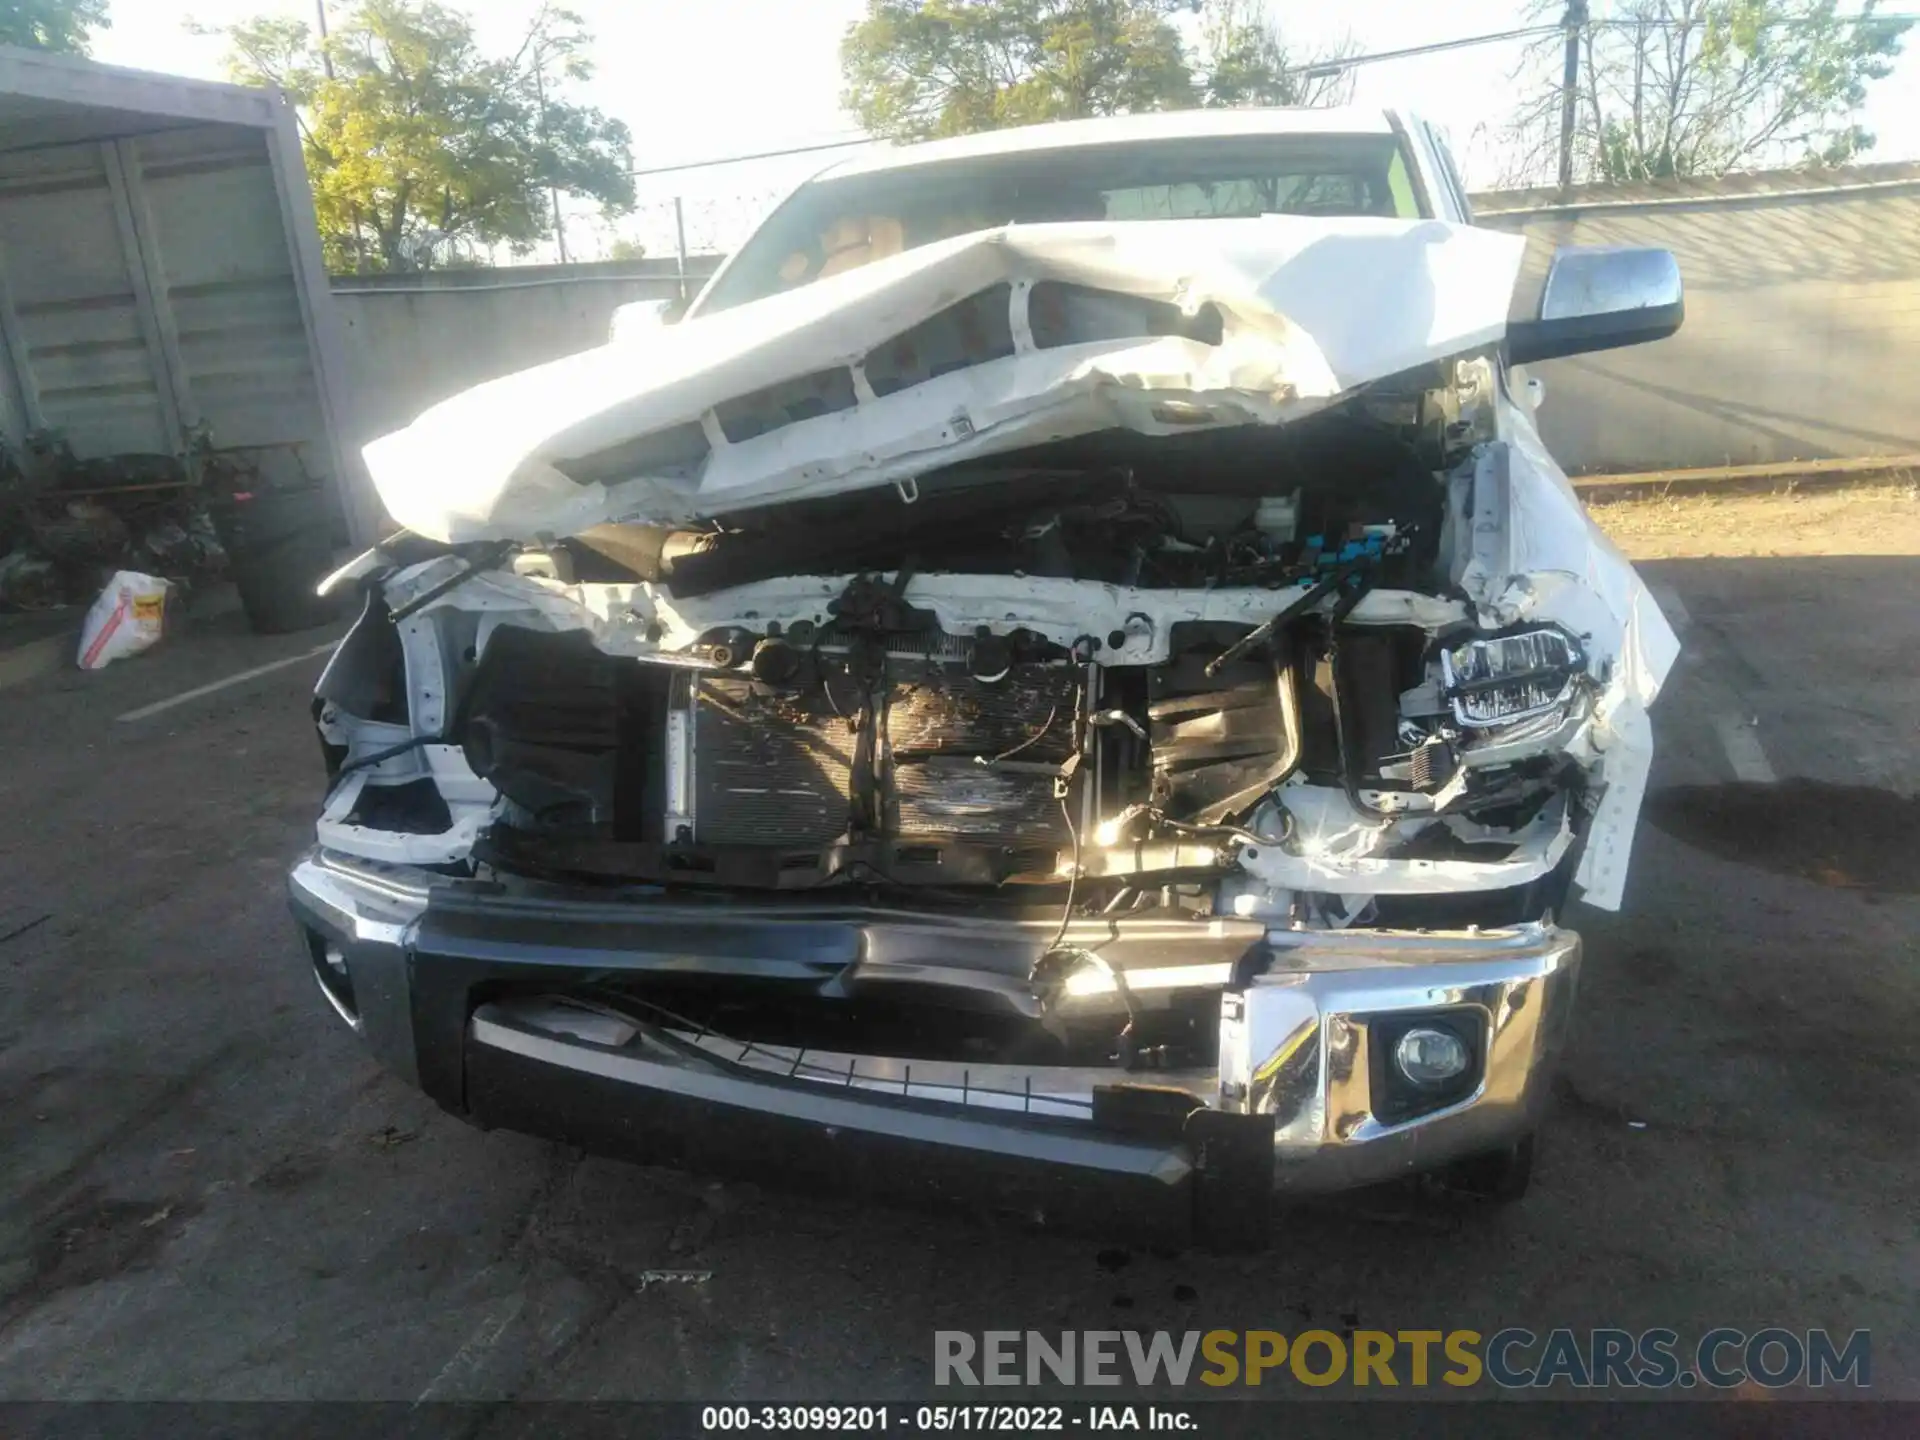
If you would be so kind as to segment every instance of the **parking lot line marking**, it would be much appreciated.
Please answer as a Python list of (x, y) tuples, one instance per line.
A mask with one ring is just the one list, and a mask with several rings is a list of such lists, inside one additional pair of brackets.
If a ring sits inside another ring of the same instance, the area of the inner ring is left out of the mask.
[(119, 723), (134, 722), (228, 688), (305, 661), (334, 649), (338, 641), (329, 640), (313, 648), (285, 658), (252, 668), (119, 715), (116, 719)]
[(1730, 765), (1737, 779), (1745, 782), (1771, 784), (1777, 782), (1777, 776), (1752, 726), (1734, 715), (1723, 713), (1716, 717), (1714, 724)]
[(420, 1394), (415, 1403), (416, 1407), (442, 1397), (464, 1377), (465, 1373), (476, 1370), (484, 1358), (499, 1342), (524, 1307), (524, 1295), (514, 1295), (502, 1314), (488, 1313), (468, 1339)]

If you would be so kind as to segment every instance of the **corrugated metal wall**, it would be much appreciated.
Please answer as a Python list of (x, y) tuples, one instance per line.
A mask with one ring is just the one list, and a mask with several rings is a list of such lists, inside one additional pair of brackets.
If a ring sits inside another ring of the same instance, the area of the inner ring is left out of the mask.
[(210, 127), (143, 137), (136, 145), (151, 219), (151, 253), (160, 261), (186, 395), (218, 445), (275, 446), (293, 442), (309, 471), (326, 469), (324, 450), (316, 442), (325, 432), (308, 341), (264, 132)]
[(290, 446), (262, 457), (276, 479), (331, 478), (326, 427), (266, 130), (204, 124), (122, 140), (0, 151), (0, 321), (6, 332), (5, 428), (16, 442), (35, 429), (57, 430), (82, 458), (133, 452), (179, 454), (197, 425), (208, 426), (215, 446)]
[(130, 266), (131, 223), (108, 176), (118, 147), (97, 143), (0, 153), (0, 267), (8, 301), (8, 432), (17, 444), (28, 430), (51, 428), (63, 433), (83, 457), (127, 452), (172, 453), (178, 449), (179, 425), (152, 332), (152, 309), (142, 303), (145, 286)]

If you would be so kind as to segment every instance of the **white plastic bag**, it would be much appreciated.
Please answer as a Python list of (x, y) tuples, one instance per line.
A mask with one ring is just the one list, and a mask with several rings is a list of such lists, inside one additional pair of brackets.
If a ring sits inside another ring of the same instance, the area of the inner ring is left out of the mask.
[(134, 571), (117, 572), (89, 610), (81, 634), (78, 661), (81, 670), (97, 670), (118, 659), (152, 648), (163, 636), (169, 581)]

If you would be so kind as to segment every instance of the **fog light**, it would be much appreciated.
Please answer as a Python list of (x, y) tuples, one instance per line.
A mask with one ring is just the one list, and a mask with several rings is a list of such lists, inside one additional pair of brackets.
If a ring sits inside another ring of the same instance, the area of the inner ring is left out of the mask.
[(304, 933), (305, 944), (315, 977), (323, 993), (339, 1015), (350, 1025), (358, 1025), (352, 978), (343, 947), (318, 931), (307, 929)]
[(1412, 1084), (1422, 1087), (1438, 1087), (1457, 1079), (1466, 1072), (1471, 1062), (1470, 1052), (1464, 1041), (1450, 1030), (1432, 1026), (1416, 1026), (1406, 1031), (1394, 1046), (1393, 1057), (1396, 1068)]

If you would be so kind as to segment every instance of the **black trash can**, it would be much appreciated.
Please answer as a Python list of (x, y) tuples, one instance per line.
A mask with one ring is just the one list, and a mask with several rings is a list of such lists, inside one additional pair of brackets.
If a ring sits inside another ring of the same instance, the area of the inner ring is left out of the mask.
[(315, 594), (316, 586), (331, 569), (333, 518), (331, 499), (322, 485), (235, 492), (215, 508), (214, 518), (229, 559), (230, 572), (252, 629), (259, 633), (281, 633), (315, 627), (332, 618), (336, 604)]

